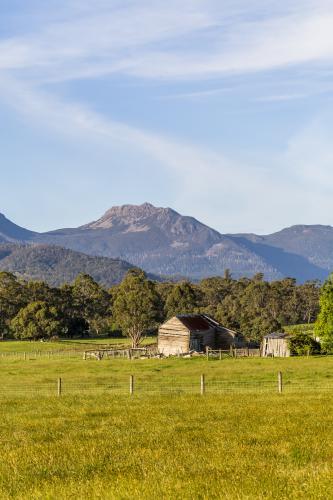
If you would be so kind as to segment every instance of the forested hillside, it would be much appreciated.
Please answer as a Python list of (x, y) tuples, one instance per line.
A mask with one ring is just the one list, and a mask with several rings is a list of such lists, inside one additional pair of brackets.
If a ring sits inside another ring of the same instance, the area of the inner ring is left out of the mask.
[(0, 270), (9, 271), (24, 279), (31, 280), (39, 280), (47, 282), (50, 286), (59, 286), (65, 283), (70, 283), (81, 273), (85, 273), (90, 275), (99, 283), (108, 287), (120, 282), (128, 270), (134, 266), (122, 260), (103, 257), (95, 257), (86, 255), (82, 253), (54, 246), (44, 245), (32, 245), (0, 244)]

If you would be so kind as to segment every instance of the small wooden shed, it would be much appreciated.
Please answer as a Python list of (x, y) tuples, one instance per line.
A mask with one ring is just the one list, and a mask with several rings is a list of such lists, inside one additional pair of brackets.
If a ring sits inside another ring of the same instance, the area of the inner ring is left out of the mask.
[(166, 356), (187, 353), (191, 351), (202, 352), (208, 347), (212, 349), (229, 349), (231, 345), (241, 345), (243, 341), (241, 334), (223, 327), (211, 317), (201, 314), (194, 314), (190, 315), (179, 315), (172, 318), (160, 326), (158, 334), (158, 351)]
[(262, 348), (262, 356), (265, 357), (271, 356), (274, 357), (290, 357), (290, 350), (288, 344), (288, 339), (291, 337), (287, 334), (282, 332), (276, 332), (265, 336), (263, 339)]

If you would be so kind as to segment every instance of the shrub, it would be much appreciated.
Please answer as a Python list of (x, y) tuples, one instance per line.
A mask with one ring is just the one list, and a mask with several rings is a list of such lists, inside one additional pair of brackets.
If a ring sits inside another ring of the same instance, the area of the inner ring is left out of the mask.
[(299, 355), (299, 356), (319, 354), (321, 351), (321, 347), (319, 343), (314, 339), (310, 333), (301, 331), (294, 334), (288, 341), (290, 350), (292, 355)]

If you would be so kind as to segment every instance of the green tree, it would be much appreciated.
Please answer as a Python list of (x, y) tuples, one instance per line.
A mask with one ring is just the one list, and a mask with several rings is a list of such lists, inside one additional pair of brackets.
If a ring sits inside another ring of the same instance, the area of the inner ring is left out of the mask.
[(309, 332), (301, 331), (296, 333), (291, 336), (288, 342), (289, 347), (292, 355), (297, 355), (301, 356), (308, 355), (319, 354), (321, 349), (320, 345), (313, 337)]
[(184, 281), (175, 285), (171, 290), (167, 297), (165, 306), (166, 316), (169, 318), (175, 315), (182, 314), (190, 314), (195, 312), (199, 305), (199, 300), (198, 293), (194, 286), (188, 281)]
[(158, 314), (158, 307), (159, 297), (156, 291), (154, 283), (146, 278), (145, 273), (140, 270), (134, 269), (129, 271), (122, 282), (114, 293), (113, 308), (113, 317), (116, 323), (121, 329), (125, 335), (131, 339), (133, 348), (138, 347), (143, 339), (147, 331), (155, 327), (156, 321)]
[(249, 340), (259, 343), (264, 335), (268, 334), (280, 329), (281, 325), (274, 315), (274, 312), (270, 305), (271, 287), (269, 283), (262, 281), (262, 275), (257, 275), (248, 285), (244, 291), (240, 300), (239, 317), (240, 315), (240, 328), (242, 333), (244, 333)]
[(215, 316), (216, 320), (220, 322), (220, 324), (224, 326), (235, 330), (240, 331), (240, 323), (241, 319), (239, 297), (229, 294), (217, 307)]
[(62, 323), (59, 319), (58, 311), (53, 307), (48, 306), (48, 304), (40, 301), (41, 302), (33, 302), (23, 308), (11, 322), (11, 328), (15, 338), (22, 339), (31, 339), (35, 340), (45, 338), (49, 338), (60, 333), (63, 327)]
[(75, 316), (83, 318), (88, 323), (90, 331), (95, 334), (98, 335), (105, 332), (105, 327), (106, 321), (111, 315), (111, 298), (107, 291), (102, 288), (91, 276), (84, 274), (79, 274), (73, 284), (72, 289), (73, 307), (75, 312)]
[(299, 310), (301, 314), (301, 318), (302, 322), (310, 323), (315, 321), (319, 311), (320, 281), (308, 281), (298, 287), (299, 301)]
[(52, 288), (48, 284), (42, 281), (31, 281), (26, 284), (25, 289), (25, 295), (28, 302), (37, 302), (42, 301), (50, 303), (53, 301), (53, 291), (57, 290)]
[(24, 287), (11, 272), (0, 272), (0, 337), (2, 338), (10, 333), (10, 328), (9, 326), (11, 321), (16, 315), (22, 307), (26, 305), (26, 298), (24, 292)]
[(321, 344), (323, 348), (327, 352), (333, 352), (333, 275), (332, 273), (324, 284), (321, 291), (319, 303), (320, 307), (320, 311), (314, 328), (315, 336), (320, 338)]
[(205, 313), (216, 318), (218, 306), (225, 300), (227, 296), (231, 294), (235, 282), (231, 278), (226, 269), (225, 273), (226, 277), (213, 277), (204, 279), (200, 282), (199, 287), (201, 293), (200, 308), (201, 312)]
[(249, 320), (245, 323), (242, 323), (240, 329), (246, 336), (250, 341), (260, 344), (264, 336), (271, 333), (281, 330), (281, 326), (271, 315), (263, 314), (260, 316), (254, 317)]

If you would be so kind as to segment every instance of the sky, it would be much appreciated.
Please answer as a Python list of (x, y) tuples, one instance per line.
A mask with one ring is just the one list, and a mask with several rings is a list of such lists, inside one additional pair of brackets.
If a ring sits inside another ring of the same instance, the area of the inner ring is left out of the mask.
[(252, 232), (266, 234), (294, 224), (333, 224), (333, 218), (333, 36), (333, 0), (139, 0), (0, 0), (0, 212), (22, 226), (38, 231), (77, 226), (99, 218), (110, 206), (148, 202), (158, 206), (168, 206), (185, 215), (190, 215), (224, 233)]

